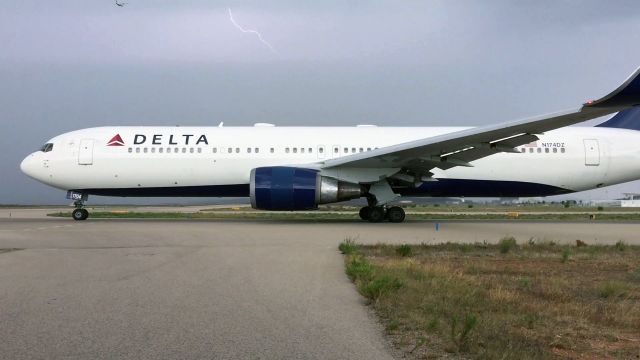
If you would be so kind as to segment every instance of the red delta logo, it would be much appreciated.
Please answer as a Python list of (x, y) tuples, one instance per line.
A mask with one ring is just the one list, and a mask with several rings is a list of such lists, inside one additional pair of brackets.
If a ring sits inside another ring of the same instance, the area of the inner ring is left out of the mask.
[(116, 134), (107, 144), (107, 146), (124, 146), (124, 142), (119, 134)]

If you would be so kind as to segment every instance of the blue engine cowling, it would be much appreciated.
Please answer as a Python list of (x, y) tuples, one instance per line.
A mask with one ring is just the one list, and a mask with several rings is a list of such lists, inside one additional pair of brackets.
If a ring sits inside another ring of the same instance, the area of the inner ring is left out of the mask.
[(360, 185), (341, 181), (328, 177), (320, 176), (318, 170), (302, 168), (277, 166), (256, 168), (251, 171), (250, 186), (251, 203), (253, 208), (265, 210), (309, 210), (316, 209), (318, 204), (331, 203), (361, 197), (363, 190)]
[(270, 210), (308, 210), (317, 208), (316, 197), (318, 170), (289, 167), (261, 167), (261, 168), (252, 169), (250, 187), (252, 207), (259, 209)]

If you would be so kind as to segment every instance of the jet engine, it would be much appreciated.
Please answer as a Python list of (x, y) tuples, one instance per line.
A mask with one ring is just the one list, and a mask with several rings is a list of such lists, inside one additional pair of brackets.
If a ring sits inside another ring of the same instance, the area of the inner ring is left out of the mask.
[(321, 176), (318, 170), (302, 168), (277, 166), (273, 167), (263, 167), (252, 169), (250, 177), (250, 196), (252, 208), (266, 210), (307, 210), (316, 209), (319, 204), (331, 203), (358, 198), (364, 195), (364, 188), (358, 184), (341, 181), (331, 177)]

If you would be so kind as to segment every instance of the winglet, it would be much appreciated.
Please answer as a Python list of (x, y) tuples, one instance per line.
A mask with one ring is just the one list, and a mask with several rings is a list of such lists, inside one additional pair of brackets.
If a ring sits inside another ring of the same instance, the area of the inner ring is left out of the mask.
[(591, 100), (582, 105), (586, 107), (611, 108), (621, 107), (622, 108), (640, 105), (640, 68), (638, 68), (622, 85), (612, 92), (605, 96), (597, 100)]

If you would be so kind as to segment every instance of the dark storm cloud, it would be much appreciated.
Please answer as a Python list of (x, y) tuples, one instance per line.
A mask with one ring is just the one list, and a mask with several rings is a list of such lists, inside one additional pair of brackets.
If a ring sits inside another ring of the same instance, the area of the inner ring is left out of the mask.
[[(109, 1), (16, 2), (4, 4), (0, 19), (0, 117), (4, 135), (0, 147), (0, 203), (60, 202), (63, 194), (27, 179), (18, 171), (19, 160), (50, 137), (72, 129), (103, 125), (215, 125), (222, 120), (227, 125), (247, 125), (257, 122), (271, 122), (281, 125), (350, 125), (367, 122), (382, 125), (481, 125), (571, 108), (618, 85), (640, 62), (640, 23), (635, 1), (417, 1), (413, 2), (371, 1), (286, 1), (268, 5), (255, 1), (221, 2), (199, 1), (131, 1), (121, 9)], [(254, 38), (240, 32), (230, 24), (226, 8), (233, 7), (235, 19), (245, 27), (257, 29), (279, 50), (275, 55)]]

